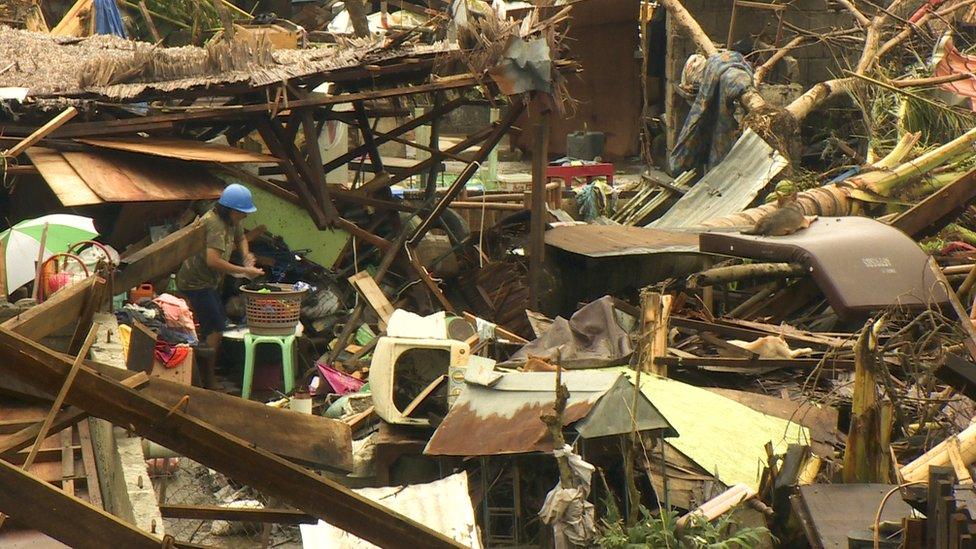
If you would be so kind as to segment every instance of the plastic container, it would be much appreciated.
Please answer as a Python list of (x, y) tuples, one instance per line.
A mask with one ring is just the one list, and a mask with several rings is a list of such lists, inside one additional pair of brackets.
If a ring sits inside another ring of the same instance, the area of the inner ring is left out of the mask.
[(145, 283), (129, 291), (129, 302), (134, 304), (145, 298), (152, 299), (155, 297), (155, 291), (154, 286), (150, 283)]
[(282, 291), (264, 293), (259, 291), (249, 290), (244, 286), (239, 287), (245, 298), (246, 326), (253, 335), (292, 335), (300, 320), (300, 313), (301, 303), (306, 291), (294, 291), (290, 285), (284, 284), (265, 284), (278, 288)]
[(567, 134), (567, 141), (566, 156), (573, 159), (592, 161), (598, 157), (602, 157), (605, 143), (605, 134), (602, 132), (587, 132), (575, 132)]

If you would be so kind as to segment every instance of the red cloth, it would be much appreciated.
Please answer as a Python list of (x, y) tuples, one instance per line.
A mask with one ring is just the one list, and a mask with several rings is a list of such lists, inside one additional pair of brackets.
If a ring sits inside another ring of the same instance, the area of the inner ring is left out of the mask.
[(182, 345), (172, 345), (164, 341), (157, 340), (154, 349), (154, 356), (155, 360), (163, 364), (166, 368), (171, 369), (176, 367), (183, 363), (189, 353), (189, 347)]
[(316, 365), (319, 372), (332, 388), (335, 393), (341, 396), (342, 395), (359, 391), (365, 383), (365, 382), (335, 369), (323, 363), (317, 363)]

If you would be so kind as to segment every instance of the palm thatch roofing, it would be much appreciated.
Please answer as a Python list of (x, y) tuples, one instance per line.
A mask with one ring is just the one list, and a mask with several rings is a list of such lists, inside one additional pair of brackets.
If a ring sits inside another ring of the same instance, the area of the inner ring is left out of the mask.
[(243, 39), (213, 43), (203, 47), (165, 48), (111, 36), (94, 36), (82, 39), (62, 39), (0, 25), (0, 87), (27, 88), (27, 98), (43, 99), (60, 98), (124, 100), (150, 99), (172, 92), (204, 88), (216, 91), (231, 86), (238, 88), (257, 88), (298, 78), (313, 77), (328, 82), (330, 75), (368, 66), (373, 68), (410, 61), (429, 68), (434, 58), (448, 56), (457, 51), (456, 45), (445, 42), (430, 44), (401, 44), (394, 48), (385, 48), (383, 43), (364, 40), (292, 50), (272, 50), (268, 43)]

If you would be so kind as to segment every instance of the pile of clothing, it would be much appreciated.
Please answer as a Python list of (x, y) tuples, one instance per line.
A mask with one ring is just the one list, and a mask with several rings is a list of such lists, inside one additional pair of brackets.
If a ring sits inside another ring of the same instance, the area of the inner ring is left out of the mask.
[(195, 324), (192, 313), (184, 300), (170, 294), (162, 294), (152, 299), (144, 298), (133, 304), (127, 304), (115, 314), (120, 326), (132, 326), (134, 322), (138, 322), (156, 334), (154, 353), (154, 359), (168, 368), (174, 368), (182, 364), (188, 355), (190, 348), (198, 343)]

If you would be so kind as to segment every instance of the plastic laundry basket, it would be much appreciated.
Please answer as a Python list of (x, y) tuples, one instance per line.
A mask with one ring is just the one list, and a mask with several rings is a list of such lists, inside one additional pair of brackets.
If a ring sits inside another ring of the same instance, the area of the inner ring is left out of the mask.
[(292, 335), (300, 320), (300, 313), (301, 303), (306, 290), (294, 291), (290, 285), (284, 284), (265, 284), (281, 289), (277, 292), (264, 292), (249, 290), (242, 286), (240, 289), (246, 300), (246, 324), (251, 333), (257, 335)]

